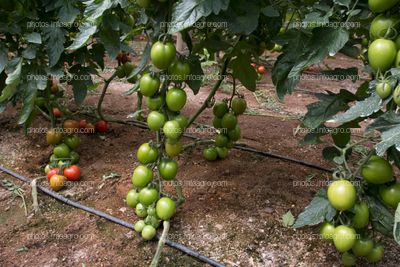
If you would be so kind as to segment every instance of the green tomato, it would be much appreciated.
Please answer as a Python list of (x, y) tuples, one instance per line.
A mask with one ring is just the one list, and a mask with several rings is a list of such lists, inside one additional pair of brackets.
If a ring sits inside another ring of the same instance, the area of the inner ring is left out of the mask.
[(339, 181), (335, 181), (329, 185), (327, 192), (328, 198), (332, 206), (336, 209), (342, 211), (347, 210), (353, 207), (355, 203), (356, 197), (356, 192), (355, 188), (352, 183), (346, 180), (337, 180)]
[(157, 111), (154, 111), (150, 112), (147, 118), (147, 123), (149, 128), (153, 131), (157, 131), (161, 129), (164, 126), (166, 119), (165, 115)]
[(168, 71), (171, 76), (171, 80), (175, 82), (182, 82), (186, 80), (188, 75), (190, 74), (190, 68), (189, 64), (180, 60), (175, 60), (171, 65), (168, 70)]
[(376, 71), (384, 72), (390, 68), (394, 62), (396, 58), (397, 50), (396, 45), (393, 41), (384, 39), (377, 39), (371, 43), (368, 50), (368, 57), (370, 66)]
[(143, 239), (145, 240), (149, 240), (153, 239), (156, 235), (156, 230), (153, 226), (149, 225), (146, 225), (142, 230), (141, 234)]
[(78, 153), (74, 151), (71, 151), (70, 153), (71, 163), (74, 164), (78, 163), (80, 159), (80, 157)]
[(146, 206), (150, 205), (156, 201), (158, 197), (158, 191), (154, 188), (150, 188), (144, 187), (146, 188), (141, 189), (139, 193), (139, 202)]
[(151, 97), (159, 90), (160, 85), (160, 81), (158, 77), (157, 76), (153, 76), (149, 73), (145, 73), (141, 78), (139, 82), (139, 87), (140, 91), (144, 96)]
[(236, 127), (237, 123), (237, 117), (232, 113), (227, 113), (222, 117), (221, 126), (222, 124), (222, 128), (226, 128), (228, 130), (232, 130)]
[(118, 66), (116, 69), (116, 74), (118, 78), (124, 78), (125, 76), (125, 74), (123, 66), (121, 65), (122, 66)]
[(203, 150), (203, 156), (206, 160), (211, 161), (215, 161), (217, 159), (218, 155), (217, 151), (214, 147), (210, 147)]
[(343, 254), (341, 258), (343, 265), (347, 267), (354, 266), (356, 265), (356, 258), (352, 253), (346, 252), (344, 253)]
[(376, 92), (381, 99), (384, 99), (388, 97), (392, 92), (392, 87), (390, 83), (388, 82), (379, 82), (376, 86)]
[(393, 169), (390, 163), (383, 158), (375, 155), (370, 157), (370, 158), (366, 164), (362, 166), (361, 173), (362, 177), (368, 182), (374, 184), (383, 184), (393, 180)]
[(158, 166), (158, 169), (160, 174), (163, 179), (167, 180), (171, 180), (175, 178), (177, 174), (178, 169), (178, 165), (176, 161), (172, 160), (165, 159), (161, 160)]
[(364, 202), (362, 202), (358, 204), (355, 204), (354, 208), (355, 214), (352, 219), (352, 223), (354, 228), (357, 229), (366, 228), (364, 227), (368, 226), (369, 220), (369, 210), (368, 205)]
[(143, 204), (139, 203), (136, 206), (135, 212), (136, 214), (139, 218), (143, 218), (147, 216), (147, 210), (145, 206)]
[(400, 202), (400, 184), (398, 183), (397, 183), (390, 186), (384, 186), (384, 185), (379, 188), (379, 192), (380, 196), (384, 203), (394, 208), (396, 208)]
[(334, 225), (328, 222), (324, 222), (321, 226), (320, 229), (320, 233), (321, 237), (325, 240), (332, 240), (334, 235), (335, 227)]
[(186, 92), (182, 89), (174, 88), (170, 89), (169, 89), (166, 96), (166, 103), (169, 109), (176, 112), (181, 110), (184, 106), (186, 104), (187, 98)]
[(376, 13), (380, 13), (385, 11), (391, 8), (399, 2), (399, 0), (368, 0), (368, 3), (370, 10)]
[(182, 150), (183, 147), (181, 142), (179, 141), (174, 144), (171, 144), (167, 142), (165, 144), (165, 150), (166, 154), (170, 157), (174, 157), (178, 155), (179, 155)]
[(221, 128), (222, 128), (222, 124), (220, 123), (222, 123), (222, 119), (217, 117), (214, 117), (213, 120), (213, 127), (218, 129)]
[(139, 220), (134, 226), (134, 230), (139, 233), (141, 233), (143, 229), (146, 225), (144, 221), (145, 220)]
[(241, 137), (241, 130), (239, 126), (237, 124), (236, 127), (232, 130), (228, 131), (228, 135), (229, 139), (230, 140), (234, 142), (239, 140)]
[(181, 129), (185, 129), (188, 125), (189, 121), (187, 117), (183, 115), (180, 114), (176, 116), (175, 115), (174, 120), (178, 122), (181, 128)]
[(229, 140), (227, 136), (223, 134), (218, 134), (215, 140), (215, 145), (218, 147), (225, 147), (228, 143)]
[(361, 239), (357, 239), (352, 249), (353, 254), (360, 257), (363, 256), (367, 256), (372, 250), (374, 246), (374, 244), (372, 240), (368, 238), (365, 238)]
[(398, 105), (396, 106), (400, 106), (400, 85), (398, 85), (395, 89), (393, 93), (393, 98), (394, 102)]
[(168, 221), (175, 213), (176, 209), (176, 205), (174, 201), (171, 199), (167, 197), (161, 197), (157, 202), (156, 207), (156, 211), (157, 215), (160, 219)]
[(169, 42), (165, 43), (165, 44), (159, 41), (155, 43), (154, 43), (151, 49), (150, 55), (153, 65), (157, 67), (158, 69), (163, 70), (167, 69), (171, 64), (174, 60), (176, 55), (176, 50), (175, 45)]
[(239, 97), (235, 97), (232, 101), (231, 105), (233, 112), (237, 115), (243, 114), (245, 111), (247, 107), (247, 103), (244, 98)]
[(69, 136), (65, 137), (64, 142), (68, 147), (72, 149), (72, 150), (77, 148), (81, 142), (80, 138), (78, 136), (74, 135), (73, 136)]
[(158, 95), (156, 96), (150, 97), (146, 97), (146, 104), (148, 108), (152, 111), (156, 111), (160, 109), (164, 102), (164, 98), (160, 95)]
[(217, 154), (220, 159), (225, 159), (227, 156), (229, 152), (229, 149), (225, 147), (216, 147)]
[(129, 62), (125, 62), (122, 66), (126, 77), (128, 77), (134, 69), (136, 67), (134, 63), (133, 65), (133, 63), (128, 61)]
[(70, 152), (70, 148), (65, 144), (59, 144), (61, 145), (57, 145), (53, 150), (53, 154), (58, 158), (62, 158), (61, 159), (65, 158), (69, 158)]
[(150, 145), (149, 143), (143, 143), (139, 148), (136, 155), (137, 155), (138, 161), (142, 164), (147, 164), (152, 163), (156, 161), (158, 157), (158, 150)]
[(215, 117), (221, 118), (228, 112), (229, 108), (226, 102), (225, 101), (221, 101), (216, 103), (215, 104), (213, 108), (213, 113)]
[(370, 31), (370, 36), (372, 40), (373, 40), (386, 37), (385, 36), (389, 37), (394, 35), (390, 32), (393, 32), (393, 28), (398, 21), (398, 18), (392, 17), (388, 17), (383, 14), (381, 14), (374, 18), (375, 19), (371, 22)]
[(132, 178), (132, 184), (137, 188), (142, 188), (146, 186), (147, 186), (147, 184), (151, 182), (153, 178), (153, 173), (151, 169), (143, 165), (137, 166), (133, 173)]
[(129, 207), (133, 208), (137, 207), (136, 206), (139, 202), (139, 194), (135, 189), (131, 189), (128, 193), (126, 197), (126, 202)]
[(353, 228), (343, 225), (341, 225), (336, 227), (334, 232), (333, 239), (334, 244), (337, 250), (341, 252), (345, 252), (351, 249), (354, 245), (356, 241), (356, 236), (357, 236), (356, 232)]
[(367, 256), (368, 261), (372, 263), (376, 263), (380, 261), (382, 259), (384, 252), (384, 247), (381, 245), (376, 245)]
[(178, 122), (174, 120), (170, 120), (172, 121), (168, 121), (164, 124), (163, 131), (164, 133), (167, 138), (175, 140), (179, 138), (181, 135), (182, 131), (180, 126)]

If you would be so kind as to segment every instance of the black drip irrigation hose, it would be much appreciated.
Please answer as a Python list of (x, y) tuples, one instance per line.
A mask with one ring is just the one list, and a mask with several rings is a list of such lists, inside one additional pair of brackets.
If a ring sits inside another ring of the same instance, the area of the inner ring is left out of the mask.
[[(134, 230), (134, 225), (125, 221), (105, 213), (71, 200), (45, 187), (38, 185), (37, 188), (44, 193), (61, 202), (70, 206), (83, 210), (87, 212), (98, 216), (114, 223), (125, 227), (129, 229)], [(224, 267), (226, 266), (193, 250), (183, 245), (167, 239), (165, 244), (190, 256), (198, 260), (208, 264), (215, 267)], [(8, 169), (0, 165), (0, 170), (7, 174), (8, 174), (25, 183), (30, 184), (31, 180)], [(155, 239), (159, 240), (160, 236), (158, 233)]]
[[(244, 151), (249, 152), (256, 154), (260, 156), (269, 157), (294, 163), (322, 171), (330, 173), (334, 173), (334, 170), (308, 162), (304, 161), (273, 153), (259, 150), (248, 146), (243, 144), (235, 144), (233, 148)], [(134, 120), (136, 121), (131, 120), (133, 121), (127, 121), (131, 124), (137, 127), (144, 129), (149, 129), (145, 123), (138, 121)], [(202, 140), (201, 138), (191, 135), (187, 134), (183, 134), (183, 136), (192, 139), (198, 140)]]

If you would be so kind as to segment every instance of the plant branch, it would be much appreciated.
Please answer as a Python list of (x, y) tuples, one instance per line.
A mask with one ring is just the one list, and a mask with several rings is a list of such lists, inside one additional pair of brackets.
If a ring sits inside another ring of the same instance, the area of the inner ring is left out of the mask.
[(97, 109), (98, 115), (100, 119), (105, 120), (105, 119), (102, 112), (102, 104), (107, 90), (109, 86), (109, 85), (113, 79), (117, 76), (117, 73), (115, 71), (112, 76), (106, 80), (105, 81), (102, 92), (100, 96), (100, 98), (98, 102)]
[(162, 251), (166, 241), (170, 226), (170, 222), (168, 221), (164, 221), (163, 224), (163, 231), (158, 243), (157, 249), (152, 260), (150, 267), (157, 267), (161, 256)]

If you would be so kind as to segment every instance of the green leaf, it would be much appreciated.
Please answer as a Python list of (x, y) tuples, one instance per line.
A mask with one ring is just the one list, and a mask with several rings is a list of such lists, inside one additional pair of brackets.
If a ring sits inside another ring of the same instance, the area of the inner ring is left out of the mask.
[(349, 109), (344, 113), (334, 116), (331, 121), (335, 123), (341, 124), (352, 121), (358, 118), (364, 118), (369, 116), (375, 113), (381, 109), (382, 107), (381, 103), (382, 103), (381, 99), (378, 95), (374, 94), (371, 95), (371, 96), (366, 99), (365, 100), (356, 102), (356, 104)]
[(28, 42), (38, 44), (42, 44), (41, 36), (40, 33), (34, 32), (30, 33), (29, 33), (24, 36), (24, 37)]
[(32, 59), (36, 58), (36, 47), (34, 46), (28, 45), (28, 47), (27, 48), (23, 50), (22, 55), (24, 58), (32, 60)]
[(344, 6), (348, 8), (349, 8), (351, 1), (352, 0), (334, 0), (334, 3)]
[(395, 214), (394, 221), (393, 235), (396, 242), (400, 245), (400, 203), (397, 207)]
[(294, 88), (300, 79), (300, 75), (305, 68), (318, 63), (328, 56), (333, 56), (341, 49), (342, 49), (349, 39), (349, 32), (342, 28), (319, 27), (313, 29), (312, 36), (305, 32), (294, 30), (289, 30), (286, 34), (281, 37), (281, 41), (285, 44), (284, 49), (284, 53), (279, 57), (275, 64), (272, 74), (272, 80), (276, 87), (279, 98), (283, 99), (284, 95), (292, 92)]
[(91, 57), (92, 60), (97, 63), (98, 66), (102, 69), (104, 69), (104, 64), (105, 50), (103, 45), (98, 43), (94, 44), (93, 44), (91, 49), (89, 50)]
[(383, 234), (388, 236), (392, 236), (393, 234), (394, 222), (394, 218), (392, 214), (387, 208), (387, 207), (380, 202), (377, 198), (371, 196), (367, 196), (367, 200), (369, 208), (370, 214), (370, 220), (374, 228)]
[(282, 223), (284, 227), (289, 227), (293, 225), (295, 221), (295, 219), (293, 215), (290, 210), (282, 216)]
[(150, 55), (151, 47), (149, 43), (147, 43), (144, 49), (141, 57), (141, 61), (139, 63), (132, 71), (128, 76), (127, 74), (127, 79), (129, 79), (137, 75), (142, 72), (142, 71), (146, 66), (150, 58)]
[(58, 0), (55, 4), (55, 8), (59, 8), (58, 15), (59, 18), (61, 22), (70, 23), (72, 23), (80, 13), (79, 9), (74, 6), (79, 2), (76, 0)]
[(20, 113), (20, 117), (18, 123), (19, 124), (24, 124), (29, 118), (33, 110), (35, 105), (35, 101), (37, 93), (36, 83), (37, 82), (33, 81), (23, 85), (24, 93), (23, 100), (22, 109)]
[(8, 61), (8, 48), (5, 47), (0, 44), (0, 73), (2, 73), (6, 66)]
[(358, 76), (358, 70), (356, 67), (353, 67), (345, 69), (341, 68), (336, 68), (332, 70), (322, 70), (320, 73), (324, 76), (326, 76), (334, 78), (337, 80), (345, 80), (349, 79), (353, 81), (357, 80)]
[(79, 32), (73, 42), (67, 49), (75, 50), (80, 48), (87, 43), (87, 42), (96, 31), (98, 27), (90, 23), (85, 23), (79, 27)]
[(251, 61), (249, 56), (247, 55), (241, 55), (231, 61), (231, 67), (233, 70), (233, 76), (239, 80), (247, 89), (253, 92), (256, 90), (256, 84), (257, 74), (253, 67), (251, 67)]
[(293, 227), (298, 228), (306, 226), (310, 226), (317, 225), (325, 220), (329, 220), (328, 221), (332, 220), (336, 213), (336, 210), (332, 207), (327, 198), (325, 189), (320, 189), (316, 194), (312, 201), (310, 203), (305, 209), (298, 217)]
[(90, 0), (84, 3), (87, 5), (87, 6), (85, 10), (84, 15), (88, 20), (93, 21), (102, 16), (105, 11), (111, 8), (116, 4), (118, 4), (113, 1), (109, 0)]
[(13, 72), (7, 76), (6, 83), (5, 81), (6, 87), (2, 90), (2, 94), (0, 96), (0, 103), (5, 101), (12, 97), (16, 91), (20, 81), (22, 64), (22, 59), (18, 59), (17, 64)]
[(307, 106), (308, 111), (304, 117), (303, 124), (307, 127), (311, 129), (315, 129), (316, 128), (330, 119), (336, 114), (340, 111), (344, 111), (348, 107), (346, 102), (343, 98), (342, 90), (340, 94), (336, 94), (329, 92), (326, 94), (316, 94), (316, 96), (319, 100), (318, 102), (312, 103)]
[(88, 88), (92, 87), (93, 86), (93, 82), (88, 68), (84, 68), (80, 67), (75, 70), (74, 69), (73, 78), (70, 83), (72, 86), (75, 102), (77, 105), (81, 105), (83, 102), (87, 94)]
[(197, 22), (200, 18), (208, 16), (213, 13), (213, 14), (218, 15), (221, 10), (226, 10), (229, 5), (229, 0), (180, 0), (173, 5), (171, 25), (169, 29), (169, 33), (173, 33), (178, 32), (190, 27)]
[(381, 142), (375, 146), (377, 154), (382, 156), (390, 147), (395, 146), (398, 151), (400, 151), (400, 115), (392, 111), (388, 111), (379, 117), (372, 123), (366, 127), (365, 133), (367, 134), (374, 130), (380, 131), (381, 135)]
[(279, 10), (275, 7), (271, 5), (269, 6), (267, 6), (261, 9), (261, 13), (267, 17), (273, 18), (280, 17), (280, 15)]
[(64, 31), (59, 27), (45, 27), (44, 29), (43, 27), (44, 38), (46, 42), (46, 47), (48, 52), (49, 60), (49, 66), (51, 67), (55, 65), (58, 61), (60, 57), (64, 50), (64, 44), (65, 40)]
[(190, 55), (188, 59), (188, 62), (190, 66), (191, 74), (190, 74), (188, 79), (186, 82), (193, 92), (196, 96), (201, 87), (203, 82), (204, 74), (203, 70), (201, 66), (201, 63), (198, 56)]
[(115, 58), (118, 54), (121, 49), (121, 44), (120, 39), (119, 32), (114, 30), (110, 27), (103, 27), (99, 33), (99, 38), (100, 36), (101, 41), (109, 55), (110, 58)]

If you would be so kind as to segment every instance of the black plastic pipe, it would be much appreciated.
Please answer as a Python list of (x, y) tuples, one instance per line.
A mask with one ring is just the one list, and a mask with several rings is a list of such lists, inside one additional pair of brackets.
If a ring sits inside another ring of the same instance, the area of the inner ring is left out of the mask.
[[(123, 226), (132, 230), (134, 230), (134, 225), (125, 221), (105, 213), (71, 200), (45, 187), (38, 185), (37, 188), (44, 193), (63, 203), (76, 208), (83, 210), (87, 212), (98, 216), (119, 225)], [(198, 260), (211, 265), (215, 267), (225, 267), (224, 265), (193, 250), (183, 245), (167, 239), (165, 244), (190, 256)], [(25, 183), (30, 184), (31, 180), (4, 167), (0, 165), (0, 170), (7, 174), (8, 174)], [(156, 238), (158, 241), (161, 235), (157, 235)]]

